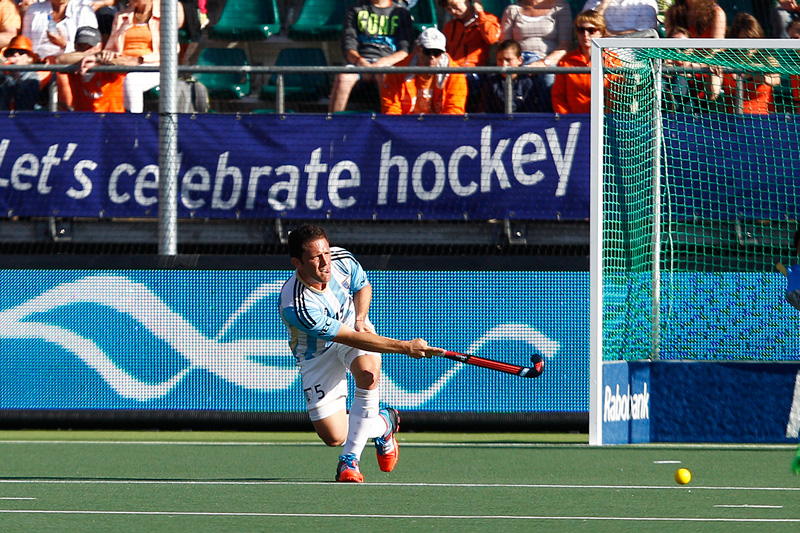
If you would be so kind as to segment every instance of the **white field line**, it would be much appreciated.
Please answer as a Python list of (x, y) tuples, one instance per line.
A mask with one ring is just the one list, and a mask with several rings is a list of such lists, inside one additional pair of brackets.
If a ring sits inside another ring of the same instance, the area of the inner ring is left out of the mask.
[(367, 482), (362, 484), (343, 484), (330, 481), (258, 481), (230, 480), (226, 481), (216, 480), (147, 480), (125, 479), (114, 480), (102, 479), (0, 479), (0, 485), (27, 484), (77, 485), (155, 485), (220, 486), (320, 486), (337, 487), (333, 490), (340, 490), (344, 487), (353, 488), (374, 486), (389, 487), (452, 488), (502, 488), (539, 489), (583, 489), (616, 490), (620, 489), (641, 490), (689, 490), (746, 491), (785, 492), (800, 492), (800, 487), (759, 487), (725, 486), (633, 485), (589, 485), (567, 484), (514, 484), (460, 483)]
[(317, 518), (372, 519), (453, 520), (532, 520), (591, 521), (659, 522), (697, 522), (750, 523), (800, 523), (800, 518), (773, 519), (755, 518), (707, 518), (685, 517), (619, 517), (535, 515), (522, 516), (504, 515), (410, 515), (388, 514), (345, 514), (323, 513), (273, 513), (251, 512), (213, 512), (127, 511), (84, 510), (32, 510), (0, 509), (0, 513), (16, 514), (106, 515), (145, 516), (174, 516), (261, 517)]
[[(111, 445), (191, 446), (314, 446), (321, 447), (325, 446), (321, 441), (273, 442), (205, 441), (135, 441), (75, 440), (0, 440), (0, 446), (7, 444), (43, 445), (52, 444)], [(695, 443), (651, 443), (630, 445), (608, 446), (603, 449), (677, 449), (774, 451), (797, 450), (797, 444), (717, 444)], [(399, 441), (403, 446), (424, 448), (451, 447), (484, 448), (579, 448), (590, 449), (589, 445), (585, 443), (525, 443), (503, 442), (496, 443), (484, 442), (475, 443), (471, 442), (457, 443), (426, 443), (404, 442), (400, 436)]]
[(719, 508), (745, 508), (768, 509), (783, 509), (783, 505), (766, 505), (744, 504), (737, 504), (739, 505), (731, 504), (721, 504), (719, 505), (715, 505), (712, 507)]

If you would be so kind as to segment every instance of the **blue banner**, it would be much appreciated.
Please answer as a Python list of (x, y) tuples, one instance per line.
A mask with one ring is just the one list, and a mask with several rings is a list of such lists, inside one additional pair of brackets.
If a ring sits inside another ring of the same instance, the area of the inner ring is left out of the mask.
[(650, 411), (651, 423), (651, 440), (657, 442), (794, 443), (798, 443), (798, 430), (800, 426), (800, 363), (728, 362), (698, 362), (655, 362), (650, 364), (654, 403)]
[(671, 154), (668, 171), (662, 176), (670, 194), (672, 216), (688, 219), (735, 220), (745, 219), (784, 220), (798, 217), (795, 199), (800, 195), (800, 183), (797, 179), (800, 160), (796, 141), (800, 135), (800, 120), (794, 115), (741, 115), (709, 114), (705, 115), (680, 115), (664, 120), (664, 130), (671, 132), (665, 139)]
[(708, 361), (615, 361), (603, 363), (603, 385), (601, 395), (602, 435), (604, 444), (621, 444), (651, 442), (745, 443), (796, 443), (800, 432), (800, 363)]
[[(586, 220), (589, 216), (590, 186), (590, 116), (584, 115), (555, 116), (536, 114), (510, 117), (494, 115), (417, 117), (354, 115), (208, 115), (179, 117), (178, 216), (216, 219), (485, 220), (499, 218), (534, 220)], [(112, 217), (156, 217), (158, 212), (158, 123), (155, 115), (22, 113), (0, 115), (0, 212), (5, 216)], [(795, 177), (799, 155), (787, 138), (797, 138), (800, 121), (783, 115), (747, 116), (667, 116), (663, 124), (665, 151), (674, 155), (663, 159), (662, 180), (669, 193), (671, 217), (730, 219), (743, 218), (779, 220), (786, 218), (786, 199), (800, 195)], [(649, 122), (621, 138), (618, 148), (631, 149), (631, 135), (653, 138)], [(648, 161), (633, 149), (632, 160), (616, 161), (613, 150), (608, 164), (622, 168)]]
[[(289, 348), (286, 330), (277, 313), (277, 294), (290, 271), (56, 271), (0, 270), (0, 409), (171, 409), (282, 412), (305, 411), (299, 375)], [(448, 349), (529, 365), (531, 353), (539, 353), (547, 363), (545, 373), (537, 379), (524, 379), (439, 358), (418, 360), (395, 353), (383, 357), (381, 382), (383, 402), (403, 410), (498, 412), (588, 412), (588, 273), (485, 272), (369, 272), (375, 292), (369, 315), (380, 333), (397, 338), (421, 337)]]
[[(273, 218), (389, 220), (540, 219), (587, 219), (589, 209), (589, 117), (584, 115), (558, 119), (544, 114), (510, 118), (505, 116), (427, 117), (289, 115), (180, 115), (179, 124), (178, 216), (220, 219), (254, 219)], [(36, 114), (0, 115), (0, 212), (7, 216), (115, 217), (156, 217), (158, 212), (158, 129), (157, 116), (73, 113), (60, 115)]]

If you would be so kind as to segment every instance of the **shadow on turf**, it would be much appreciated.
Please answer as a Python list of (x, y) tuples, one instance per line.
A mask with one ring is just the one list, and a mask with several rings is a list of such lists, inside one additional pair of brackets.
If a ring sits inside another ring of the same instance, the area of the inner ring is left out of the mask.
[(5, 477), (1, 477), (0, 481), (8, 481), (55, 482), (87, 482), (110, 483), (258, 483), (281, 482), (300, 483), (304, 482), (317, 481), (313, 480), (296, 478), (129, 478), (107, 477), (87, 477), (69, 476), (57, 477), (53, 476), (49, 477), (12, 477), (9, 476)]

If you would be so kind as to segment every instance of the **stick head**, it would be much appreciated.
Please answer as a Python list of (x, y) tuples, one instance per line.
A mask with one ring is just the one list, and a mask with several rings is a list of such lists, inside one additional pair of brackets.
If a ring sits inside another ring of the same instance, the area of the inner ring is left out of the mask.
[(544, 367), (544, 361), (542, 357), (538, 353), (534, 353), (530, 358), (532, 363), (531, 370), (526, 377), (537, 377), (542, 374)]

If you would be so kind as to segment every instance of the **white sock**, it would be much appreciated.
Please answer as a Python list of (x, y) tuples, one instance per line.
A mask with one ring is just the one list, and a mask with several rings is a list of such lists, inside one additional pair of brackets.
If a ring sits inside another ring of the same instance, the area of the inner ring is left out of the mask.
[(382, 436), (388, 428), (384, 418), (379, 415), (379, 393), (378, 389), (367, 390), (356, 388), (348, 419), (348, 436), (343, 448), (342, 455), (353, 454), (360, 460), (361, 454), (369, 439)]

